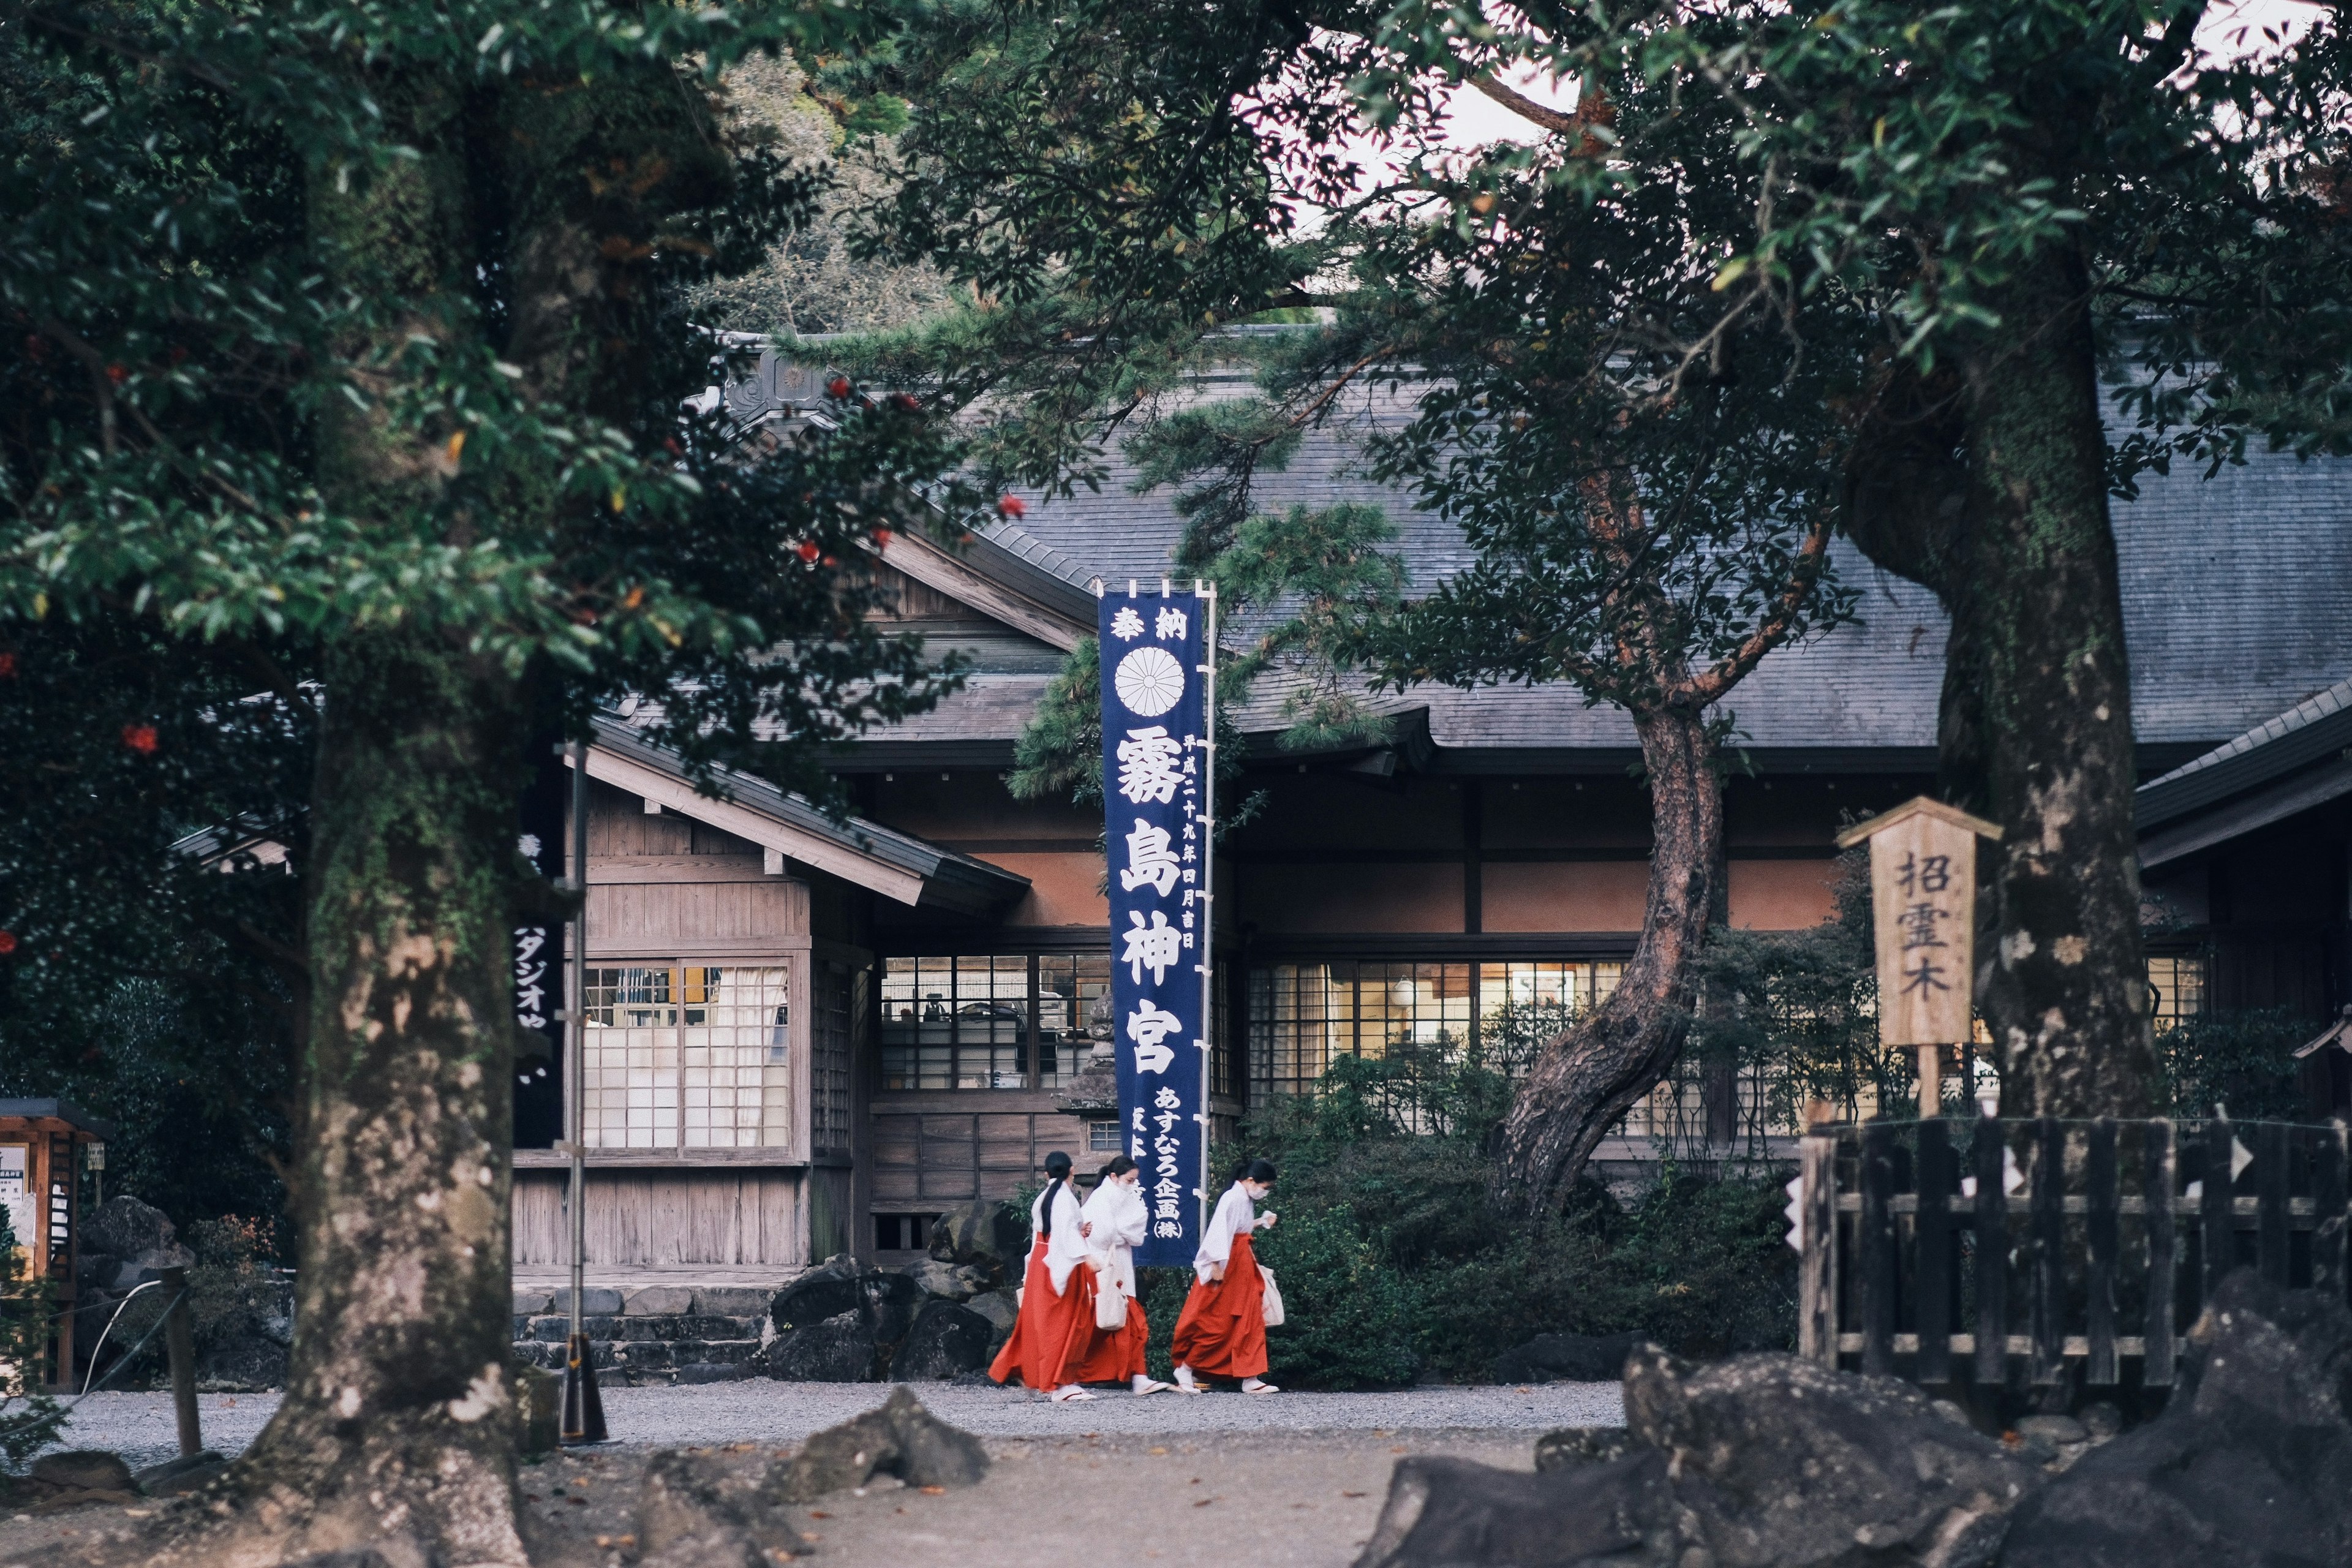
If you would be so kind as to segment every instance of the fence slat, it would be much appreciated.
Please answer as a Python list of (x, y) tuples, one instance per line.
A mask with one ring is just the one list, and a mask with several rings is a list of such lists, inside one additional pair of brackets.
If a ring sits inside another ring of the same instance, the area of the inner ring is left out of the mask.
[(2346, 1126), (2339, 1121), (2313, 1138), (2315, 1219), (2311, 1255), (2314, 1289), (2339, 1301), (2346, 1300), (2346, 1238), (2347, 1235)]
[(1978, 1383), (1998, 1386), (2005, 1380), (2007, 1328), (2006, 1296), (2008, 1252), (2006, 1193), (2003, 1188), (2005, 1141), (2003, 1126), (1996, 1118), (1984, 1118), (1977, 1123), (1973, 1150), (1976, 1183), (1974, 1226), (1977, 1313), (1975, 1379)]
[(1952, 1237), (1949, 1196), (1953, 1188), (1948, 1124), (1939, 1117), (1922, 1121), (1919, 1129), (1916, 1185), (1915, 1314), (1917, 1340), (1916, 1380), (1922, 1384), (1939, 1384), (1950, 1381), (1951, 1278)]
[(2257, 1223), (2259, 1268), (2264, 1279), (2284, 1289), (2289, 1281), (2288, 1219), (2291, 1188), (2286, 1125), (2272, 1121), (2260, 1126), (2256, 1137), (2256, 1186), (2259, 1203)]
[(1860, 1221), (1862, 1329), (1864, 1338), (1861, 1370), (1866, 1374), (1887, 1375), (1893, 1373), (1896, 1258), (1891, 1204), (1892, 1187), (1891, 1129), (1885, 1121), (1874, 1121), (1864, 1126), (1861, 1163), (1862, 1207)]
[(2219, 1284), (2234, 1265), (2236, 1249), (2233, 1225), (2234, 1177), (2231, 1169), (2234, 1134), (2231, 1122), (2216, 1116), (2206, 1122), (2201, 1195), (2201, 1237), (2204, 1255), (2203, 1287), (2199, 1308), (2210, 1300)]
[(2173, 1200), (2177, 1178), (2175, 1129), (2170, 1121), (2158, 1120), (2147, 1123), (2145, 1188), (2147, 1268), (2143, 1382), (2149, 1386), (2169, 1386), (2175, 1367), (2174, 1308), (2176, 1298), (2176, 1229)]
[(1835, 1178), (1837, 1142), (1833, 1136), (1810, 1135), (1801, 1140), (1801, 1258), (1800, 1352), (1806, 1357), (1834, 1368), (1837, 1361), (1837, 1224)]
[(2031, 1194), (2032, 1380), (2037, 1384), (2055, 1383), (2063, 1370), (2064, 1329), (2063, 1131), (2056, 1118), (2042, 1118), (2038, 1122)]
[(2087, 1282), (2088, 1349), (2084, 1381), (2092, 1385), (2112, 1385), (2120, 1380), (2116, 1338), (2116, 1276), (2119, 1250), (2119, 1202), (2116, 1122), (2101, 1118), (2089, 1130), (2085, 1161), (2089, 1261)]

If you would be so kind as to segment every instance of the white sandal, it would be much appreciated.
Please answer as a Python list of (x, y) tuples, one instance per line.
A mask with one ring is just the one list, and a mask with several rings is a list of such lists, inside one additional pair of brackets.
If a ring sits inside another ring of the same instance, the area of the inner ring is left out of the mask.
[(1252, 1380), (1244, 1384), (1243, 1392), (1251, 1394), (1270, 1394), (1281, 1392), (1279, 1386), (1261, 1380)]
[(1071, 1403), (1095, 1400), (1098, 1396), (1082, 1386), (1073, 1384), (1049, 1394), (1050, 1400), (1055, 1403)]
[(1135, 1396), (1141, 1397), (1160, 1392), (1173, 1391), (1175, 1385), (1155, 1380), (1146, 1379), (1141, 1386), (1135, 1387), (1132, 1391)]

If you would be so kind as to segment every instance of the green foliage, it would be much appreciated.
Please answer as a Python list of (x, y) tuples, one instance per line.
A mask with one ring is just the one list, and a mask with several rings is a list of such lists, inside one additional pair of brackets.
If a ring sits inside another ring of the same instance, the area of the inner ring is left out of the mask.
[(6, 1212), (0, 1209), (0, 1458), (16, 1466), (50, 1443), (67, 1422), (68, 1411), (44, 1391), (35, 1370), (45, 1363), (54, 1296), (46, 1280), (30, 1280)]
[(1254, 1110), (1244, 1130), (1247, 1146), (1275, 1158), (1282, 1173), (1270, 1205), (1282, 1218), (1258, 1239), (1261, 1257), (1281, 1279), (1290, 1321), (1269, 1335), (1274, 1377), (1315, 1386), (1368, 1386), (1421, 1376), (1486, 1382), (1496, 1354), (1541, 1332), (1643, 1333), (1686, 1354), (1788, 1348), (1794, 1336), (1795, 1256), (1785, 1245), (1778, 1179), (1705, 1179), (1670, 1163), (1629, 1211), (1589, 1182), (1565, 1213), (1519, 1224), (1497, 1221), (1486, 1205), (1491, 1163), (1483, 1145), (1499, 1113), (1492, 1068), (1465, 1068), (1444, 1050), (1392, 1050), (1387, 1061), (1342, 1059), (1311, 1095)]
[(2310, 1111), (2293, 1052), (2318, 1032), (2318, 1025), (2291, 1008), (2222, 1011), (2192, 1016), (2158, 1035), (2156, 1043), (2164, 1075), (2164, 1098), (2171, 1116), (2207, 1117), (2222, 1106), (2234, 1120), (2306, 1121)]

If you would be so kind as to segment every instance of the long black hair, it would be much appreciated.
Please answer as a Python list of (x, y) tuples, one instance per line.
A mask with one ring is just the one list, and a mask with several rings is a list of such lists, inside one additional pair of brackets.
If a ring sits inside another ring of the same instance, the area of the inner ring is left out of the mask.
[(1121, 1175), (1137, 1168), (1134, 1160), (1124, 1154), (1114, 1157), (1103, 1169), (1101, 1174), (1108, 1177)]
[(1053, 1214), (1056, 1195), (1072, 1171), (1073, 1162), (1070, 1154), (1061, 1151), (1054, 1151), (1045, 1157), (1044, 1167), (1050, 1179), (1042, 1199), (1041, 1236), (1049, 1239), (1052, 1234)]
[(1254, 1158), (1243, 1162), (1236, 1166), (1233, 1181), (1236, 1183), (1245, 1180), (1270, 1186), (1276, 1179), (1276, 1169), (1271, 1162), (1263, 1158)]

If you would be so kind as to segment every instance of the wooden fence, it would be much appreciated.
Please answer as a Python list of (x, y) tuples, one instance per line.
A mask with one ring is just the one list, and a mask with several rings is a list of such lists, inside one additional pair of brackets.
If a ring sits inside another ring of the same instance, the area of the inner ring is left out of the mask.
[(2225, 1273), (2249, 1264), (2279, 1284), (2347, 1293), (2347, 1128), (2272, 1122), (1981, 1119), (1824, 1126), (1803, 1138), (1798, 1198), (1801, 1256), (1801, 1354), (1925, 1384), (2004, 1382), (2014, 1356), (2035, 1383), (2055, 1383), (2076, 1359), (2087, 1384), (2118, 1384), (2126, 1360), (2137, 1360), (2144, 1385), (2172, 1384), (2181, 1335)]

